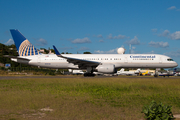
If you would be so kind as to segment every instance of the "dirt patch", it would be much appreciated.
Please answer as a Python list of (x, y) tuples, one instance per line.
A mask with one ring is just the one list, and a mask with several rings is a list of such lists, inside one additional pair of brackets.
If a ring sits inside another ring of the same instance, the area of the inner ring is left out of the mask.
[(54, 110), (49, 108), (49, 107), (40, 109), (41, 111), (52, 112)]
[(177, 114), (172, 116), (176, 117), (174, 118), (180, 118), (180, 114)]
[(46, 112), (52, 112), (53, 110), (54, 109), (50, 109), (48, 106), (47, 108), (43, 108), (37, 111), (35, 111), (31, 113), (23, 114), (23, 118), (44, 118), (46, 116)]

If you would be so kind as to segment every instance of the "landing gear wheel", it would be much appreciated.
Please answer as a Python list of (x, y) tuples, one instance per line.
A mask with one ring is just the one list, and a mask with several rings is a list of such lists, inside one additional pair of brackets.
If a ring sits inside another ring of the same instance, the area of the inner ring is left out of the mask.
[(154, 75), (154, 77), (158, 77), (158, 75)]
[(94, 77), (96, 75), (92, 73), (86, 73), (85, 72), (84, 77)]

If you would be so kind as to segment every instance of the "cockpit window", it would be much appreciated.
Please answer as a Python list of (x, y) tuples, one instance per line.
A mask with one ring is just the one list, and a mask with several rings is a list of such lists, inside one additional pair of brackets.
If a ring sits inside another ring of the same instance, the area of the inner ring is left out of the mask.
[(174, 61), (174, 60), (169, 58), (169, 59), (166, 60), (168, 61)]

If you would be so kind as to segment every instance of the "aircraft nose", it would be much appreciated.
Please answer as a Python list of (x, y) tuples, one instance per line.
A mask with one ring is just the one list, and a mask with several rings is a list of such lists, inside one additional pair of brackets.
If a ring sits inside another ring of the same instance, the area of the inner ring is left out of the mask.
[(178, 66), (179, 65), (175, 62), (174, 64), (176, 68)]

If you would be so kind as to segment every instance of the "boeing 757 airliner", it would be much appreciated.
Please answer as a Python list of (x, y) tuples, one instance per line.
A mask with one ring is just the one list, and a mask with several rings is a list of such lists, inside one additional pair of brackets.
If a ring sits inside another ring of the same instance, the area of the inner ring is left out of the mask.
[(55, 46), (53, 46), (56, 54), (44, 54), (40, 53), (17, 29), (11, 29), (10, 31), (11, 33), (17, 49), (19, 56), (10, 56), (6, 55), (5, 57), (9, 57), (13, 61), (30, 65), (47, 68), (64, 69), (84, 69), (88, 71), (83, 75), (86, 76), (94, 76), (93, 72), (105, 73), (106, 74), (115, 73), (117, 69), (122, 68), (170, 68), (178, 66), (178, 64), (169, 57), (164, 55), (154, 54), (60, 54), (58, 50), (57, 50)]

